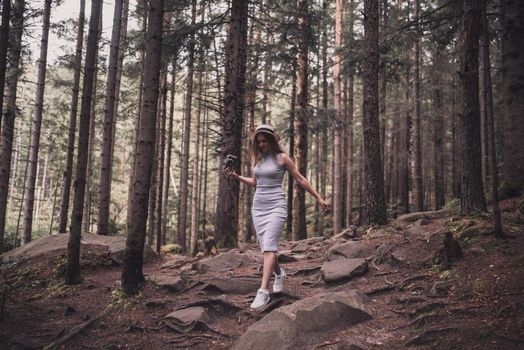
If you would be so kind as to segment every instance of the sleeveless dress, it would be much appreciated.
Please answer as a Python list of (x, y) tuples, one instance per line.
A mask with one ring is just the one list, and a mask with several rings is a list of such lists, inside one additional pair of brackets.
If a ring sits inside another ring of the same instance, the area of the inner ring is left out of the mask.
[(257, 183), (252, 206), (252, 217), (261, 251), (278, 251), (278, 244), (280, 233), (287, 218), (287, 206), (284, 193), (282, 187), (282, 182), (286, 169), (284, 165), (279, 163), (281, 158), (281, 154), (276, 155), (276, 160), (269, 154), (264, 154), (261, 161), (253, 168), (253, 175), (256, 179)]

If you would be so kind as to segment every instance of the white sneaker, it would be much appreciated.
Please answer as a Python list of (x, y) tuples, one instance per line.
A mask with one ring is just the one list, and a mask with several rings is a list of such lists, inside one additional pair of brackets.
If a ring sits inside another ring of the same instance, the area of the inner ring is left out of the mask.
[(267, 289), (258, 289), (256, 296), (250, 307), (252, 309), (260, 309), (267, 305), (270, 299), (269, 292)]
[(273, 293), (278, 293), (283, 292), (284, 288), (284, 280), (286, 276), (286, 274), (283, 268), (281, 268), (281, 272), (280, 275), (276, 275), (275, 273), (273, 288)]

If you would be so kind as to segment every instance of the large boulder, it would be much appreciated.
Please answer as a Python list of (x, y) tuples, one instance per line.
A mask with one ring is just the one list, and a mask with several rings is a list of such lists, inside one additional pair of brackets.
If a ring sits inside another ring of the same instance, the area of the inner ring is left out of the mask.
[[(2, 260), (15, 259), (30, 259), (53, 251), (62, 250), (67, 250), (69, 238), (69, 234), (57, 234), (46, 236), (32, 241), (20, 247), (0, 255)], [(83, 234), (81, 240), (81, 251), (86, 250), (90, 247), (105, 250), (111, 259), (122, 265), (126, 243), (126, 236), (110, 236)], [(144, 264), (152, 261), (158, 255), (148, 246), (144, 246)]]
[(322, 293), (296, 302), (290, 305), (282, 307), (273, 311), (259, 321), (250, 326), (234, 345), (233, 349), (239, 350), (250, 349), (254, 350), (261, 349), (295, 349), (321, 343), (323, 331), (330, 330), (360, 323), (371, 318), (371, 313), (366, 296), (354, 290), (334, 293)]
[(373, 250), (366, 245), (355, 241), (350, 241), (348, 242), (334, 245), (328, 250), (327, 255), (327, 260), (330, 261), (338, 259), (359, 258), (366, 258), (373, 254)]
[(340, 259), (324, 263), (321, 268), (321, 272), (325, 282), (328, 283), (338, 282), (344, 280), (357, 276), (364, 274), (368, 269), (368, 264), (366, 259), (360, 258), (356, 258), (354, 259)]
[(185, 279), (180, 276), (173, 276), (166, 274), (158, 274), (151, 276), (151, 280), (154, 284), (158, 286), (166, 289), (173, 292), (180, 292), (186, 288), (186, 283)]
[(229, 251), (212, 257), (197, 261), (192, 265), (192, 269), (197, 271), (201, 273), (214, 272), (223, 272), (233, 270), (239, 267), (248, 265), (257, 261), (254, 257), (247, 254), (241, 254), (233, 251)]

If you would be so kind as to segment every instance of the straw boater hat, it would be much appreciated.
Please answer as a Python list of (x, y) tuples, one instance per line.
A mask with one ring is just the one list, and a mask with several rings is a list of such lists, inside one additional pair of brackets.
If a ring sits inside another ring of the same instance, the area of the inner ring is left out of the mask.
[(278, 142), (280, 139), (279, 135), (275, 133), (274, 128), (270, 125), (266, 124), (262, 124), (256, 128), (253, 134), (253, 140), (254, 140), (257, 134), (260, 133), (264, 133), (272, 135), (275, 139)]

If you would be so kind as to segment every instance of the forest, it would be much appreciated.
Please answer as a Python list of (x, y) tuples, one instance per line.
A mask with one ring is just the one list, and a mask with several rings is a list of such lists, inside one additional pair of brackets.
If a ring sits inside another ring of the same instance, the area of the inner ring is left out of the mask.
[[(394, 318), (373, 314), (358, 293), (347, 306), (355, 315), (319, 323), (312, 331), (329, 330), (321, 344), (297, 331), (289, 348), (355, 349), (420, 347), (517, 349), (524, 344), (524, 234), (524, 153), (519, 149), (524, 138), (524, 2), (519, 0), (219, 0), (1, 0), (0, 57), (0, 232), (0, 324), (12, 323), (0, 333), (0, 348), (146, 348), (238, 348), (285, 347), (274, 334), (259, 340), (255, 325), (276, 313), (303, 307), (319, 288), (336, 299), (339, 291), (360, 290)], [(287, 173), (282, 186), (287, 201), (287, 218), (280, 240), (284, 248), (278, 259), (292, 271), (289, 293), (278, 294), (265, 312), (249, 314), (241, 306), (253, 292), (249, 274), (257, 276), (257, 239), (251, 211), (255, 189), (227, 175), (223, 163), (227, 155), (235, 156), (237, 173), (253, 177), (250, 149), (255, 128), (261, 124), (273, 125), (281, 144), (297, 167), (330, 206), (326, 210)], [(72, 318), (50, 323), (48, 336), (28, 341), (20, 330), (25, 314), (35, 318), (28, 329), (35, 331), (46, 316), (40, 311), (64, 298)], [(183, 306), (204, 308), (210, 314), (189, 323), (157, 321), (150, 313), (183, 310)], [(330, 276), (328, 264), (341, 258), (363, 260), (362, 270), (340, 278)], [(103, 319), (126, 335), (114, 340), (114, 334), (96, 325)], [(215, 280), (241, 276), (233, 292)], [(222, 256), (235, 267), (224, 268), (205, 261)], [(98, 298), (110, 306), (93, 305), (81, 312), (81, 304)], [(229, 297), (197, 299), (212, 289)], [(380, 329), (389, 335), (377, 340), (368, 329)], [(132, 318), (140, 321), (119, 324), (109, 317)], [(181, 279), (166, 287), (162, 281), (169, 276)], [(414, 301), (406, 298), (430, 293), (429, 299)], [(393, 294), (406, 302), (390, 307)], [(500, 275), (485, 274), (488, 265)], [(159, 334), (155, 341), (143, 335)], [(112, 257), (118, 243), (119, 258)], [(483, 274), (482, 283), (471, 278)]]

